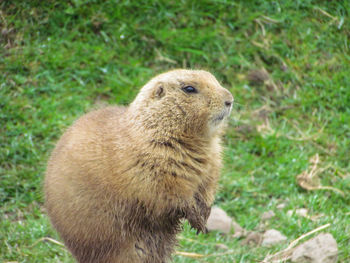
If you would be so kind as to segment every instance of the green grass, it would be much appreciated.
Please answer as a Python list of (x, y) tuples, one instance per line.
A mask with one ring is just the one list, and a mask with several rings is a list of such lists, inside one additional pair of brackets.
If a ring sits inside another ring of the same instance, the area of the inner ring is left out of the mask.
[[(243, 246), (240, 239), (215, 233), (197, 235), (186, 225), (179, 237), (180, 245), (177, 250), (203, 254), (209, 256), (200, 260), (174, 255), (174, 262), (255, 262), (286, 247), (288, 243), (305, 233), (327, 223), (332, 223), (327, 230), (335, 236), (339, 249), (339, 262), (350, 262), (350, 37), (350, 1), (223, 1), (108, 1), (89, 0), (56, 1), (1, 1), (0, 77), (0, 261), (37, 262), (74, 262), (65, 249), (51, 242), (39, 241), (44, 237), (59, 238), (51, 226), (43, 208), (42, 180), (48, 156), (59, 136), (76, 118), (98, 103), (128, 104), (135, 97), (139, 88), (153, 76), (168, 69), (183, 67), (208, 69), (233, 93), (236, 103), (225, 140), (224, 166), (215, 204), (223, 208), (242, 226), (251, 231), (260, 229), (260, 216), (264, 211), (273, 210), (277, 215), (264, 227), (277, 229), (287, 236), (289, 242), (269, 248)], [(332, 166), (320, 175), (322, 184), (334, 187), (344, 192), (344, 196), (328, 190), (306, 191), (298, 186), (295, 177), (309, 167), (309, 158), (319, 153), (321, 167)], [(296, 216), (287, 217), (287, 210), (307, 207), (310, 215), (325, 214), (316, 221)], [(249, 79), (250, 72), (264, 68), (269, 72), (270, 80), (265, 83), (252, 83)], [(214, 249), (217, 243), (226, 244), (233, 253), (222, 255), (222, 251)], [(281, 210), (275, 207), (283, 201), (288, 205)]]

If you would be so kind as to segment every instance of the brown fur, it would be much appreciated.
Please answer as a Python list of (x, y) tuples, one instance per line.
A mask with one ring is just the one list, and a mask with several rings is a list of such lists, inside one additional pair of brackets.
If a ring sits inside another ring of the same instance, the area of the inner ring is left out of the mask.
[[(176, 235), (181, 229), (180, 219), (186, 218), (197, 231), (204, 231), (213, 200), (220, 167), (220, 138), (225, 119), (230, 112), (233, 99), (231, 94), (221, 86), (211, 74), (205, 71), (185, 70), (175, 70), (157, 76), (144, 86), (129, 107), (109, 107), (91, 112), (81, 117), (66, 131), (57, 144), (49, 161), (45, 181), (46, 207), (52, 222), (68, 248), (80, 263), (165, 263), (170, 256), (176, 241)], [(198, 89), (198, 94), (185, 93), (182, 88), (189, 85)]]

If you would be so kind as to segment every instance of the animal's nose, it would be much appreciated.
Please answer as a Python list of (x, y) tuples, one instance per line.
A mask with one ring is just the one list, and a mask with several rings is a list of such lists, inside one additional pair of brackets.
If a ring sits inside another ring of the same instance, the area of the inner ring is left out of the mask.
[(223, 88), (222, 91), (223, 91), (222, 95), (223, 93), (223, 100), (224, 104), (227, 108), (231, 108), (232, 105), (234, 101), (234, 99), (231, 93), (227, 89)]

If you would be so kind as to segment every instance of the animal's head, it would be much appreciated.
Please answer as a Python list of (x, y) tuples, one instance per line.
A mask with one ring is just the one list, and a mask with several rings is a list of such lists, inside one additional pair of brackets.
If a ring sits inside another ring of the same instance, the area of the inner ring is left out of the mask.
[(133, 108), (137, 110), (137, 114), (141, 116), (146, 129), (161, 129), (166, 133), (178, 132), (189, 135), (190, 133), (211, 134), (220, 129), (224, 121), (231, 112), (233, 101), (233, 97), (227, 89), (223, 88), (212, 74), (206, 71), (200, 70), (189, 70), (179, 69), (160, 74), (147, 83), (141, 90), (131, 106)]

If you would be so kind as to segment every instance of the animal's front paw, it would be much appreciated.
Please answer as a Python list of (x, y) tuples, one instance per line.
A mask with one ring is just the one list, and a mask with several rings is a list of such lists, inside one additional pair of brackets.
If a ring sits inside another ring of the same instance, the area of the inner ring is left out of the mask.
[(200, 232), (206, 233), (206, 229), (205, 227), (206, 221), (194, 208), (191, 208), (186, 214), (186, 218), (190, 224), (192, 228), (196, 229), (197, 230), (197, 234)]
[(197, 193), (194, 197), (195, 203), (194, 205), (188, 208), (185, 214), (186, 214), (186, 218), (190, 224), (192, 228), (196, 229), (197, 230), (197, 234), (200, 232), (206, 233), (207, 232), (206, 225), (207, 220), (210, 214), (211, 208), (210, 206), (206, 205), (206, 203), (202, 200), (198, 194)]

